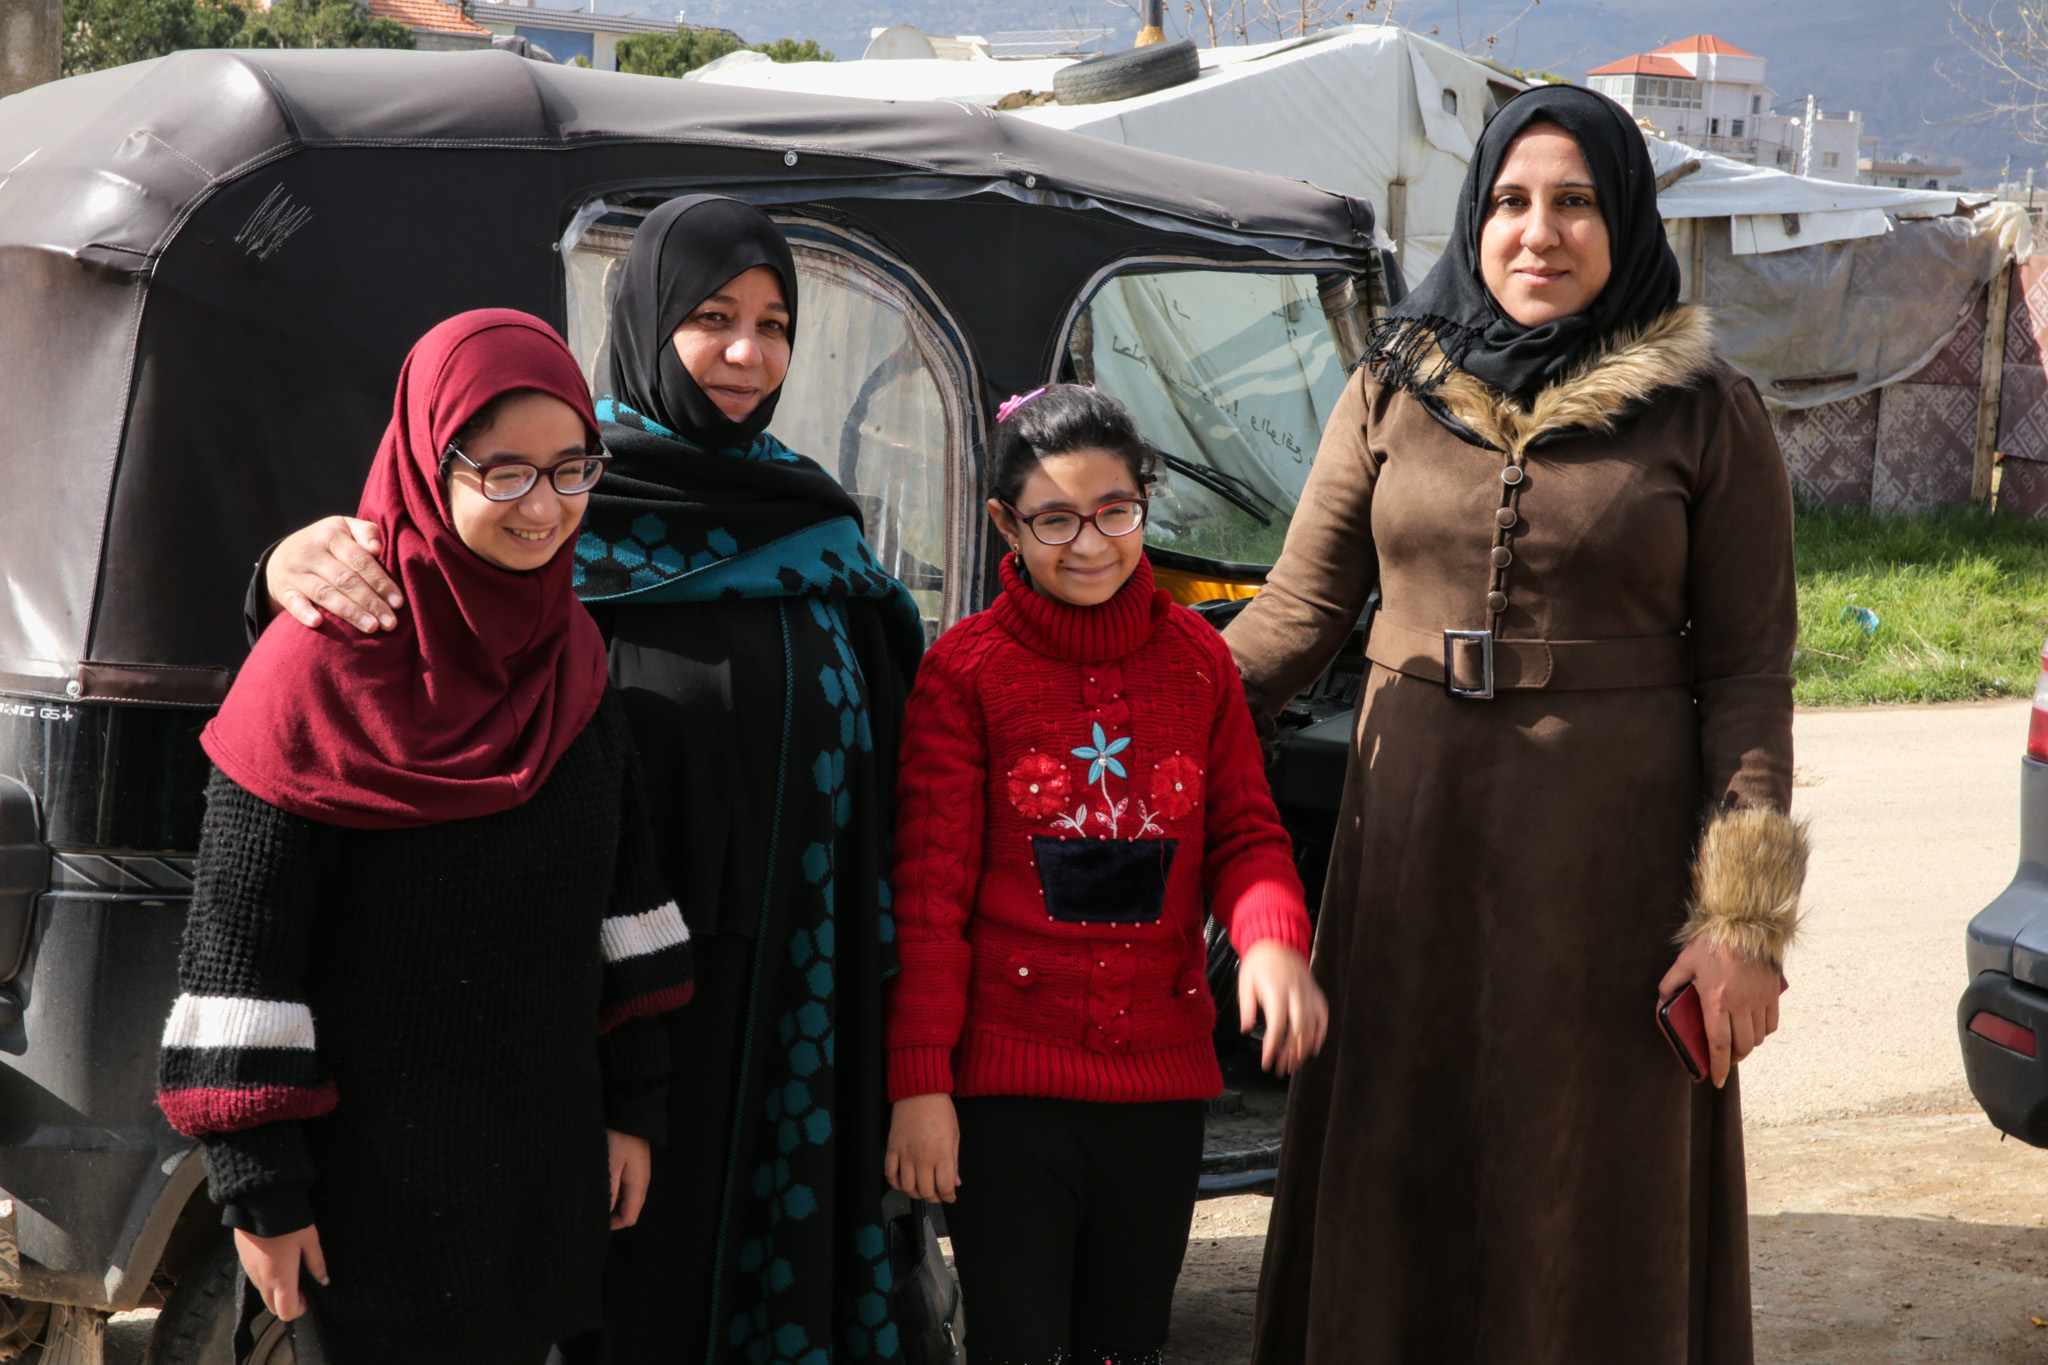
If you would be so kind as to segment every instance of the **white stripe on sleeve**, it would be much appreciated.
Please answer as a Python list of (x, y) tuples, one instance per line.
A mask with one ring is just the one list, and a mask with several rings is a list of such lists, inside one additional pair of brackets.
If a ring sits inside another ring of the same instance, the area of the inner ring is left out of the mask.
[(601, 929), (601, 941), (605, 961), (614, 963), (654, 953), (689, 941), (689, 931), (675, 902), (671, 901), (656, 909), (632, 916), (614, 916), (604, 920)]
[(315, 1046), (313, 1020), (309, 1007), (302, 1003), (182, 994), (177, 1000), (167, 1022), (162, 1041), (164, 1047), (205, 1048), (288, 1048), (311, 1049)]

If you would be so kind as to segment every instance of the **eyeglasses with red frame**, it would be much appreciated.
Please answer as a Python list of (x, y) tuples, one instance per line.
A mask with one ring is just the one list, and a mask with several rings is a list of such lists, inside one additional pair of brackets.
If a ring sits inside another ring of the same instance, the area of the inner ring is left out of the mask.
[(1119, 499), (1103, 505), (1091, 513), (1083, 514), (1064, 509), (1054, 509), (1026, 515), (1006, 501), (1001, 505), (1042, 544), (1053, 547), (1069, 544), (1077, 538), (1083, 526), (1092, 524), (1104, 537), (1119, 538), (1137, 531), (1144, 524), (1148, 504), (1146, 499)]

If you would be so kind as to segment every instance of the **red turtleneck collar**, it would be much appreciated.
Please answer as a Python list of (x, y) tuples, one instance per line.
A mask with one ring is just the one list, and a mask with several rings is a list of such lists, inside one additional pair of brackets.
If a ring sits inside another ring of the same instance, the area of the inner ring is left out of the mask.
[(1039, 593), (1024, 581), (1013, 552), (1000, 562), (1002, 592), (991, 608), (1000, 626), (1015, 639), (1038, 652), (1071, 662), (1099, 662), (1125, 657), (1144, 645), (1172, 605), (1169, 593), (1155, 588), (1149, 559), (1142, 556), (1129, 579), (1110, 600), (1092, 607), (1075, 606)]

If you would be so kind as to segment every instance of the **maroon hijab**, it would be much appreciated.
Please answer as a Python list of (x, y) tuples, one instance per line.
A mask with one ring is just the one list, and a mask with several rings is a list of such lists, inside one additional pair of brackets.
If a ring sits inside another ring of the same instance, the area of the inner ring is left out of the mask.
[(465, 547), (450, 524), (439, 467), (441, 454), (462, 424), (492, 399), (515, 389), (534, 389), (570, 403), (595, 436), (596, 421), (582, 374), (558, 334), (537, 318), (510, 309), (465, 312), (436, 326), (415, 345), (400, 374), (393, 415), (369, 475), (358, 514), (384, 531), (384, 561), (408, 602), (396, 631), (365, 635), (329, 616), (313, 631), (281, 613), (260, 639), (201, 741), (208, 755), (233, 781), (274, 806), (327, 823), (365, 830), (416, 827), (507, 810), (529, 800), (594, 714), (606, 684), (606, 653), (597, 626), (572, 593), (573, 544), (564, 544), (547, 566), (525, 573), (496, 568)]

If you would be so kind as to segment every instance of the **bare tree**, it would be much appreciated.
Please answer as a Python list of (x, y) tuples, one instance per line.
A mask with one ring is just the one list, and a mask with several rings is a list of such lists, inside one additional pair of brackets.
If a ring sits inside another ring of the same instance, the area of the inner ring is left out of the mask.
[(2048, 0), (1994, 0), (1981, 10), (1960, 0), (1951, 0), (1951, 30), (1989, 70), (1989, 79), (1965, 79), (1936, 65), (1946, 80), (1981, 103), (1980, 121), (2008, 123), (2024, 141), (2048, 147)]
[[(1483, 48), (1486, 55), (1491, 56), (1499, 40), (1516, 28), (1542, 0), (1528, 0), (1523, 8), (1510, 20), (1494, 32), (1485, 36), (1483, 40)], [(1468, 53), (1471, 47), (1463, 47)], [(1463, 46), (1461, 29), (1461, 46)]]
[(1305, 35), (1333, 25), (1354, 22), (1363, 5), (1355, 3), (1326, 3), (1320, 0), (1263, 0), (1261, 22), (1270, 28), (1276, 38)]
[(1189, 28), (1194, 29), (1197, 19), (1206, 29), (1209, 47), (1219, 46), (1219, 32), (1223, 39), (1233, 39), (1240, 44), (1248, 41), (1243, 0), (1186, 0), (1184, 9), (1189, 21)]
[[(1400, 0), (1180, 0), (1178, 7), (1170, 3), (1163, 8), (1176, 30), (1185, 22), (1183, 36), (1206, 38), (1209, 47), (1304, 36), (1335, 25), (1360, 22), (1376, 16), (1382, 24), (1394, 22)], [(1491, 55), (1502, 38), (1508, 37), (1542, 0), (1529, 0), (1506, 24), (1468, 43), (1462, 27), (1462, 0), (1457, 0), (1454, 22), (1460, 49)], [(1108, 7), (1141, 15), (1143, 0), (1102, 0)], [(1440, 28), (1432, 27), (1422, 32), (1438, 36)], [(2047, 9), (2048, 0), (2028, 0)]]
[(1212, 47), (1220, 31), (1241, 43), (1254, 41), (1254, 34), (1272, 40), (1311, 34), (1327, 27), (1356, 22), (1385, 3), (1390, 15), (1394, 0), (1186, 0), (1185, 9), (1192, 21), (1198, 14), (1209, 31)]

